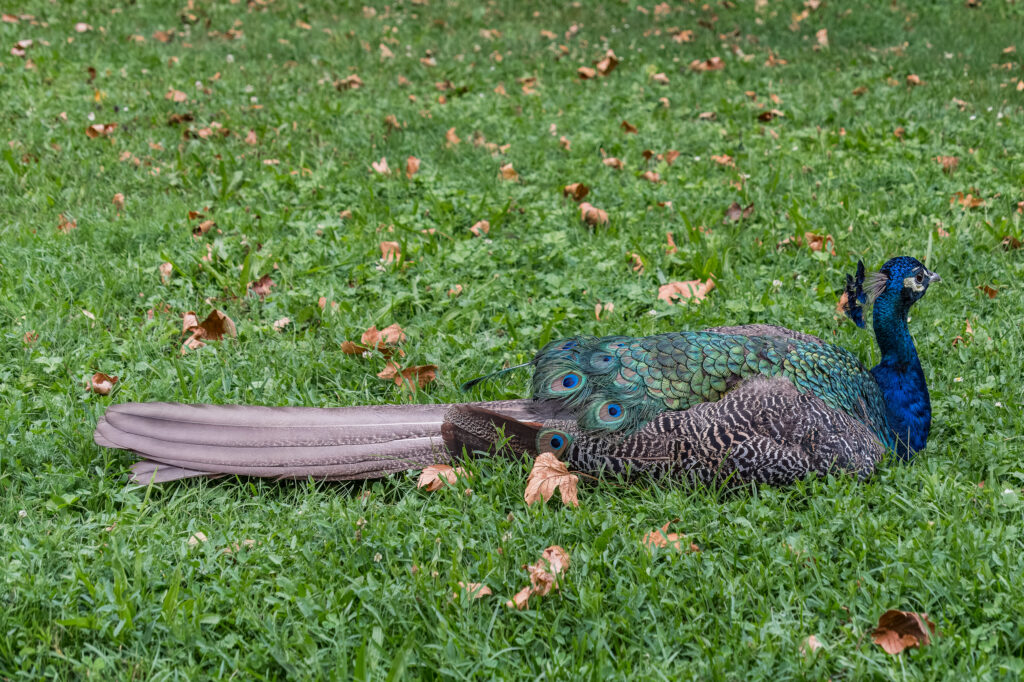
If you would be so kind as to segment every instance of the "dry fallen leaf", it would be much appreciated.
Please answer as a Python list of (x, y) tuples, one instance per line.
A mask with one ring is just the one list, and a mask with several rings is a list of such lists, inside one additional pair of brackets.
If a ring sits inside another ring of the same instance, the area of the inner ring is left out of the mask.
[(595, 305), (595, 317), (599, 322), (603, 313), (607, 313), (609, 314), (613, 312), (615, 307), (613, 302), (601, 303), (600, 302)]
[(571, 151), (571, 142), (568, 138), (564, 136), (560, 136), (559, 141), (560, 146), (566, 151)]
[(991, 299), (996, 298), (998, 294), (998, 290), (987, 284), (976, 287), (982, 291)]
[(546, 596), (553, 590), (557, 590), (559, 586), (557, 576), (566, 572), (570, 564), (570, 558), (568, 552), (558, 545), (554, 545), (545, 549), (540, 559), (533, 564), (522, 567), (529, 572), (530, 586), (525, 587), (514, 595), (512, 600), (506, 601), (506, 606), (516, 608), (520, 610), (527, 608), (529, 597), (534, 595), (541, 596)]
[(399, 242), (391, 241), (382, 241), (379, 245), (382, 254), (381, 261), (388, 264), (395, 262), (401, 259), (401, 251)]
[(825, 251), (834, 256), (836, 255), (835, 248), (835, 241), (832, 235), (821, 235), (806, 231), (804, 237), (809, 248), (813, 251)]
[(706, 281), (694, 280), (679, 282), (671, 282), (659, 287), (658, 298), (673, 306), (676, 299), (692, 299), (698, 302), (704, 300), (708, 294), (715, 286), (714, 281), (709, 277)]
[[(652, 549), (657, 548), (665, 548), (670, 547), (678, 551), (683, 551), (681, 538), (686, 538), (686, 534), (669, 533), (668, 529), (670, 525), (678, 520), (677, 518), (665, 523), (659, 530), (652, 531), (644, 535), (642, 539), (642, 544)], [(699, 548), (695, 543), (690, 543), (689, 550), (693, 552), (700, 552)]]
[(114, 384), (120, 379), (116, 376), (112, 376), (99, 372), (92, 375), (88, 385), (88, 390), (97, 394), (106, 396), (110, 393)]
[(531, 585), (523, 588), (513, 596), (512, 600), (506, 601), (506, 606), (520, 610), (526, 609), (528, 606), (528, 599), (532, 592)]
[(763, 122), (767, 122), (772, 120), (778, 117), (783, 117), (786, 115), (780, 110), (774, 108), (769, 110), (758, 113), (757, 119)]
[(361, 337), (361, 342), (371, 348), (383, 349), (386, 346), (396, 346), (405, 342), (407, 337), (400, 325), (394, 323), (379, 331), (375, 325), (366, 330)]
[(652, 171), (647, 171), (642, 173), (640, 177), (648, 182), (657, 183), (661, 182), (660, 174), (656, 172)]
[(541, 500), (546, 501), (550, 499), (556, 490), (560, 491), (562, 500), (565, 505), (578, 506), (577, 488), (578, 476), (570, 473), (563, 462), (559, 460), (550, 452), (544, 452), (537, 456), (528, 478), (524, 498), (528, 505)]
[(77, 221), (72, 218), (66, 217), (64, 213), (59, 214), (59, 222), (57, 227), (58, 231), (66, 234), (77, 228)]
[(108, 135), (116, 129), (118, 125), (117, 123), (110, 123), (106, 124), (92, 124), (86, 128), (86, 135), (90, 138), (96, 138)]
[(192, 535), (188, 538), (187, 543), (190, 546), (195, 546), (208, 540), (207, 536), (203, 532), (199, 531)]
[(666, 254), (671, 255), (677, 253), (678, 249), (674, 241), (674, 234), (669, 230), (666, 234), (667, 243)]
[(518, 173), (516, 172), (511, 163), (506, 163), (501, 166), (499, 172), (501, 179), (508, 181), (517, 181), (519, 177)]
[(259, 141), (256, 132), (250, 128), (244, 139), (245, 143), (252, 146), (258, 145)]
[(918, 86), (924, 84), (920, 77), (915, 74), (910, 74), (906, 77), (906, 81), (909, 86)]
[(490, 229), (490, 224), (488, 220), (480, 220), (468, 229), (476, 236), (481, 237), (488, 234)]
[(280, 332), (284, 330), (291, 321), (289, 317), (284, 317), (275, 321), (272, 325), (275, 331)]
[(455, 126), (446, 131), (446, 144), (449, 146), (453, 146), (457, 145), (461, 143), (461, 139), (457, 136)]
[(950, 199), (950, 204), (959, 203), (963, 208), (970, 209), (981, 207), (985, 205), (985, 201), (979, 196), (975, 196), (971, 193), (964, 194), (963, 192), (957, 192), (955, 196)]
[(584, 184), (579, 182), (566, 185), (563, 189), (563, 196), (571, 197), (578, 202), (582, 201), (590, 192), (590, 188)]
[(944, 172), (948, 174), (952, 173), (957, 167), (959, 162), (959, 158), (954, 156), (937, 156), (934, 160), (940, 164)]
[(403, 369), (396, 363), (389, 360), (384, 369), (376, 375), (380, 378), (393, 380), (397, 386), (406, 386), (413, 390), (424, 387), (436, 379), (437, 365), (412, 366)]
[(898, 654), (907, 648), (927, 645), (931, 643), (931, 636), (935, 631), (935, 625), (929, 621), (926, 613), (909, 612), (890, 610), (880, 616), (878, 625), (872, 633), (872, 640), (892, 656)]
[(125, 204), (125, 199), (124, 194), (119, 192), (115, 194), (112, 199), (112, 203), (117, 211), (123, 211)]
[(741, 207), (740, 203), (734, 202), (727, 208), (723, 223), (735, 222), (750, 217), (754, 210), (754, 204), (752, 203), (745, 207)]
[(800, 650), (802, 654), (806, 655), (810, 653), (813, 653), (823, 646), (815, 635), (809, 635), (800, 646)]
[(710, 157), (712, 161), (722, 166), (735, 167), (735, 159), (727, 154), (720, 155), (713, 155)]
[(638, 128), (626, 120), (623, 120), (619, 126), (628, 134), (634, 134), (638, 133)]
[(434, 492), (447, 485), (454, 485), (460, 476), (464, 478), (469, 478), (472, 476), (461, 467), (454, 468), (448, 465), (440, 464), (428, 466), (422, 470), (417, 482), (417, 488), (426, 488), (426, 492)]
[(578, 205), (581, 213), (581, 219), (588, 224), (595, 226), (602, 225), (606, 225), (610, 222), (607, 212), (597, 208), (588, 202), (583, 202)]
[(665, 73), (660, 72), (652, 75), (651, 78), (653, 82), (663, 85), (669, 85), (670, 81)]
[(633, 272), (643, 274), (645, 267), (642, 259), (640, 255), (633, 252), (629, 252), (626, 256), (630, 259)]
[(236, 327), (232, 320), (222, 312), (215, 309), (200, 323), (194, 312), (190, 311), (183, 314), (182, 334), (191, 334), (184, 342), (181, 351), (183, 355), (187, 349), (198, 349), (205, 345), (203, 339), (216, 341), (222, 339), (226, 336), (231, 337), (237, 336)]
[(420, 160), (413, 156), (409, 156), (406, 161), (406, 175), (409, 179), (418, 172), (420, 168)]
[(577, 73), (578, 77), (582, 80), (586, 80), (595, 78), (597, 74), (596, 70), (590, 67), (584, 67), (586, 66), (577, 68)]
[(609, 49), (601, 60), (595, 62), (595, 66), (599, 75), (602, 76), (607, 76), (614, 70), (619, 63), (619, 60), (612, 50)]
[(817, 43), (820, 47), (826, 48), (829, 47), (829, 39), (828, 32), (827, 28), (823, 28), (818, 30), (815, 35)]
[(377, 173), (382, 175), (386, 175), (390, 174), (390, 169), (386, 157), (382, 157), (379, 161), (371, 163), (372, 170)]
[(276, 285), (271, 278), (269, 274), (265, 274), (256, 281), (248, 283), (249, 289), (261, 299), (262, 299), (271, 293), (271, 287)]
[(616, 157), (608, 157), (603, 159), (603, 164), (611, 168), (618, 170), (624, 169), (624, 162)]
[(1011, 235), (1006, 235), (1001, 242), (1001, 247), (1005, 250), (1016, 250), (1022, 248), (1022, 241), (1016, 237)]
[[(459, 587), (466, 591), (469, 597), (475, 599), (479, 599), (485, 596), (489, 596), (493, 594), (492, 590), (487, 585), (480, 583), (458, 581)], [(458, 593), (454, 594), (457, 598)]]
[(676, 150), (671, 149), (657, 156), (657, 160), (664, 160), (671, 167), (681, 154), (682, 153)]
[(716, 56), (705, 60), (694, 60), (689, 64), (689, 68), (694, 71), (700, 72), (720, 70), (725, 68), (725, 63), (721, 58)]
[(171, 88), (165, 95), (165, 99), (167, 99), (177, 103), (182, 103), (187, 101), (188, 96), (185, 92), (177, 90)]

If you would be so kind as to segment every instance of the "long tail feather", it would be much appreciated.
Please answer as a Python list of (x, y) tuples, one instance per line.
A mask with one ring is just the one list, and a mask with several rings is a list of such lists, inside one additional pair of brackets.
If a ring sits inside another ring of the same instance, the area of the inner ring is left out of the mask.
[(495, 371), (468, 381), (462, 384), (461, 390), (467, 391), (481, 382), (495, 378), (504, 374), (512, 372), (533, 365), (532, 361)]
[[(193, 405), (166, 403), (130, 403), (111, 406), (98, 424), (93, 438), (98, 445), (135, 451), (145, 458), (133, 467), (133, 480), (138, 483), (159, 482), (199, 476), (238, 475), (292, 479), (342, 480), (380, 477), (394, 472), (449, 461), (450, 455), (441, 431), (450, 405), (396, 405), (338, 408), (311, 408)], [(523, 400), (473, 404), (507, 414), (511, 419), (535, 417), (539, 408), (533, 401)]]

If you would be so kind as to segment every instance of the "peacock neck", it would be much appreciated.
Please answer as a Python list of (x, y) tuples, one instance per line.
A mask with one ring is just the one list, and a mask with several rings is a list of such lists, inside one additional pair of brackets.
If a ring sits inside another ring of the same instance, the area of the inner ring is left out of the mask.
[(889, 425), (896, 443), (896, 453), (903, 459), (908, 459), (925, 447), (930, 429), (931, 417), (930, 399), (923, 371), (907, 322), (907, 309), (895, 302), (880, 300), (875, 303), (873, 315), (873, 326), (877, 343), (881, 352), (881, 361), (870, 371), (876, 380), (885, 400)]

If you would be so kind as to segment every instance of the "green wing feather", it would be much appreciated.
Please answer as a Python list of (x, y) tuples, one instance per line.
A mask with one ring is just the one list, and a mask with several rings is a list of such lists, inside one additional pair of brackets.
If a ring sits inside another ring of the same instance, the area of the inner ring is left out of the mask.
[(676, 332), (644, 337), (573, 337), (548, 343), (534, 358), (533, 397), (557, 401), (572, 411), (582, 432), (596, 434), (630, 434), (666, 410), (683, 410), (702, 402), (716, 401), (752, 375), (788, 378), (800, 393), (816, 395), (831, 408), (842, 411), (868, 426), (888, 448), (892, 446), (882, 397), (873, 377), (854, 355), (837, 346), (777, 336), (750, 336), (705, 331), (701, 332)]

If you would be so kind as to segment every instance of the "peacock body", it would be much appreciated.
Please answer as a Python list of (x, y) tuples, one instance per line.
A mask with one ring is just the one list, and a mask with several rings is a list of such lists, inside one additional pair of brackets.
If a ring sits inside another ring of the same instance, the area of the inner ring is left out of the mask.
[(703, 482), (722, 480), (784, 484), (809, 474), (848, 471), (862, 478), (870, 475), (887, 449), (907, 459), (926, 445), (931, 419), (930, 402), (922, 368), (907, 327), (907, 311), (939, 277), (913, 258), (894, 258), (868, 278), (860, 264), (856, 277), (847, 277), (845, 312), (863, 327), (863, 305), (874, 304), (873, 327), (883, 359), (869, 371), (851, 352), (813, 336), (772, 325), (729, 327), (637, 337), (572, 337), (548, 343), (527, 365), (533, 368), (532, 399), (479, 403), (342, 408), (282, 408), (191, 406), (161, 403), (113, 405), (96, 428), (98, 444), (133, 450), (147, 458), (135, 468), (136, 480), (166, 480), (203, 475), (240, 474), (289, 478), (364, 478), (443, 461), (463, 452), (492, 451), (501, 445), (520, 453), (552, 452), (576, 469), (589, 473), (650, 474)]

